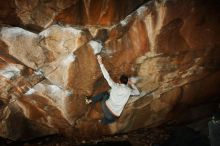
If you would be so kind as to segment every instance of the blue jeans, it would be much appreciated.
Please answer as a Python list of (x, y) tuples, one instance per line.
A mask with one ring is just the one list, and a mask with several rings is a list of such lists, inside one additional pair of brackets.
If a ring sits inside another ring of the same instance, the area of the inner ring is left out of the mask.
[(104, 116), (101, 121), (102, 124), (109, 124), (114, 122), (117, 118), (114, 114), (111, 113), (111, 112), (106, 105), (105, 101), (109, 99), (109, 94), (106, 90), (106, 92), (103, 92), (91, 98), (92, 102), (92, 104), (96, 104), (94, 103), (99, 102), (101, 103), (102, 110), (104, 114)]

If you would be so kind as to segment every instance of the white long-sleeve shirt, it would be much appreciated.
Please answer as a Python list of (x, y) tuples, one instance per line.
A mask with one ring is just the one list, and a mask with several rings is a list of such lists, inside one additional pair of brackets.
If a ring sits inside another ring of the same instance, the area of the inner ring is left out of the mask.
[(110, 96), (108, 100), (106, 100), (106, 104), (109, 109), (114, 115), (119, 117), (121, 113), (124, 108), (124, 107), (128, 100), (130, 95), (139, 95), (140, 93), (136, 86), (134, 84), (130, 85), (132, 86), (132, 90), (129, 86), (128, 88), (128, 85), (116, 83), (112, 80), (108, 73), (103, 64), (100, 64), (100, 67), (103, 75), (106, 80), (111, 88), (110, 92)]

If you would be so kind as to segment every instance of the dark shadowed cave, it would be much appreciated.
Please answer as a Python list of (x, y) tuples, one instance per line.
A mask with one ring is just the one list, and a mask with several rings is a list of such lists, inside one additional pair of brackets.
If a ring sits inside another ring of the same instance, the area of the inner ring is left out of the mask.
[[(220, 97), (220, 8), (220, 2), (216, 0), (134, 0), (127, 1), (120, 0), (0, 0), (0, 123), (0, 145), (34, 145), (55, 146), (74, 145), (110, 145), (183, 146), (207, 146), (211, 144), (215, 146), (220, 145), (218, 140), (220, 123), (219, 109)], [(109, 89), (108, 85), (101, 72), (96, 57), (97, 53), (103, 57), (103, 63), (114, 81), (118, 82), (120, 75), (125, 74), (134, 79), (137, 87), (141, 92), (139, 96), (131, 96), (128, 101), (119, 119), (114, 123), (107, 125), (102, 125), (97, 122), (103, 116), (100, 105), (85, 105), (85, 96), (90, 97)], [(100, 49), (93, 43), (98, 40), (105, 46)]]

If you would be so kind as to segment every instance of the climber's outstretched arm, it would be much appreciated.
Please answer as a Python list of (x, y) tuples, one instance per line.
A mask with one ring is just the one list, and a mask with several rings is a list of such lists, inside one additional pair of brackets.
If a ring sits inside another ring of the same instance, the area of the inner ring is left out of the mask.
[(108, 82), (109, 86), (111, 86), (112, 87), (115, 83), (111, 78), (108, 72), (102, 62), (102, 57), (99, 55), (97, 55), (97, 59), (101, 69), (103, 75), (107, 82)]

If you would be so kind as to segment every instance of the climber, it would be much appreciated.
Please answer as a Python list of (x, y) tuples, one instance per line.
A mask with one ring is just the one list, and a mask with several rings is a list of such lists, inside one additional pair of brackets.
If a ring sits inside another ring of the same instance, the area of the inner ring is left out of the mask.
[(128, 80), (128, 78), (126, 75), (122, 75), (120, 78), (120, 79), (119, 83), (116, 83), (112, 80), (104, 66), (102, 62), (102, 57), (99, 55), (97, 55), (97, 59), (101, 69), (101, 71), (104, 77), (111, 88), (110, 92), (107, 91), (99, 94), (95, 96), (90, 99), (86, 98), (86, 104), (90, 104), (90, 103), (94, 104), (99, 101), (101, 102), (101, 105), (104, 116), (101, 120), (98, 121), (102, 123), (103, 124), (109, 124), (115, 121), (121, 114), (124, 107), (128, 100), (130, 95), (139, 95), (140, 93), (136, 86), (132, 82), (131, 80)]

